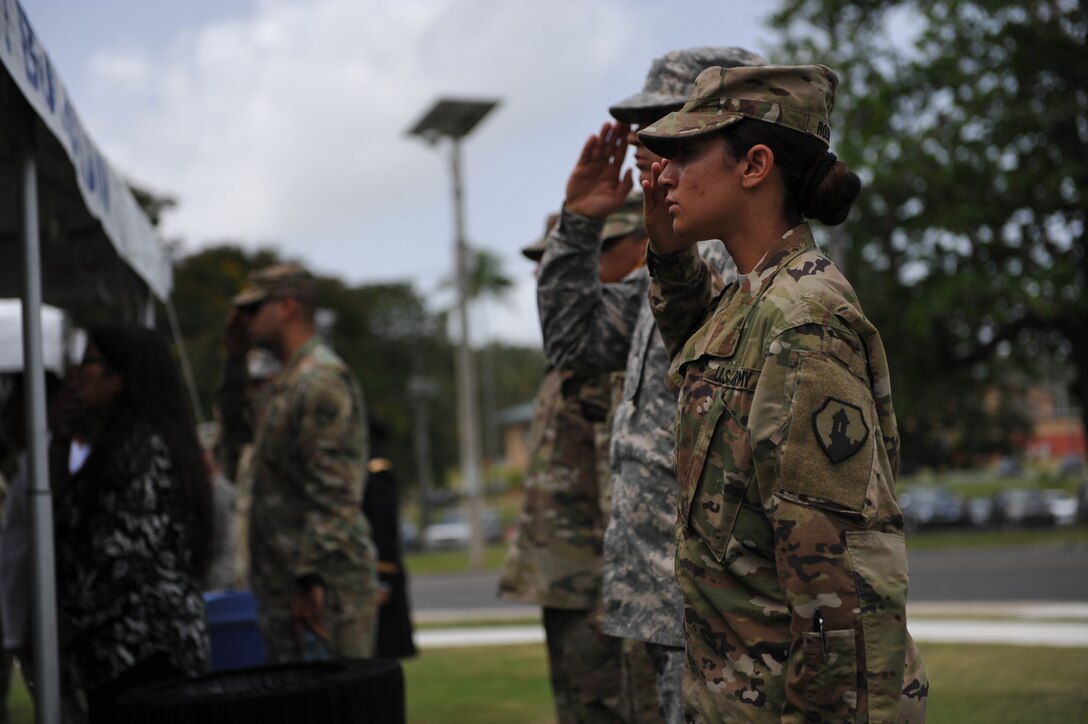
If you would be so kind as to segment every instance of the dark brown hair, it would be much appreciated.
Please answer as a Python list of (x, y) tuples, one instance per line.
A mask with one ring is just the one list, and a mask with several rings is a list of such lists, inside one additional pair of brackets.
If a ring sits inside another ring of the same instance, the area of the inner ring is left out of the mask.
[(728, 152), (736, 159), (741, 159), (754, 145), (763, 144), (772, 150), (785, 187), (783, 215), (790, 223), (797, 224), (806, 219), (816, 219), (827, 225), (839, 225), (845, 220), (861, 188), (860, 178), (829, 152), (824, 144), (814, 137), (778, 125), (750, 119), (743, 119), (721, 130)]

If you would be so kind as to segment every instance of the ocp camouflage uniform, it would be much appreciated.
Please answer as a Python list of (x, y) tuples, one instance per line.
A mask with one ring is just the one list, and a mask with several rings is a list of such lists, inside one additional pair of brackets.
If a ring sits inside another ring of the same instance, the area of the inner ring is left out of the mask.
[[(604, 541), (604, 632), (646, 643), (657, 672), (657, 682), (633, 681), (631, 690), (644, 695), (648, 682), (666, 712), (680, 712), (680, 677), (683, 666), (683, 598), (674, 573), (677, 488), (673, 462), (675, 398), (663, 382), (670, 363), (647, 301), (649, 278), (645, 267), (635, 270), (619, 283), (603, 285), (597, 272), (602, 222), (563, 210), (558, 226), (552, 231), (538, 279), (538, 299), (546, 357), (557, 367), (584, 371), (625, 370), (622, 395), (613, 413), (610, 460), (612, 509)], [(731, 280), (736, 273), (720, 242), (703, 242), (699, 249), (710, 264)], [(636, 672), (645, 671), (643, 656), (627, 663)]]
[(608, 513), (602, 507), (598, 471), (598, 436), (608, 410), (609, 391), (607, 376), (548, 370), (534, 401), (534, 413), (529, 440), (530, 455), (516, 537), (510, 547), (499, 582), (499, 596), (504, 599), (538, 604), (543, 607), (553, 691), (559, 722), (619, 721), (619, 640), (600, 633), (599, 601), (602, 539)]
[(669, 380), (680, 389), (676, 436), (677, 472), (681, 490), (677, 536), (677, 574), (686, 599), (687, 668), (684, 681), (687, 717), (695, 721), (924, 721), (928, 683), (916, 648), (906, 628), (905, 607), (908, 578), (901, 514), (894, 491), (899, 446), (887, 363), (878, 333), (864, 315), (852, 288), (836, 267), (816, 249), (809, 227), (803, 224), (788, 232), (754, 269), (714, 301), (707, 270), (693, 248), (672, 256), (649, 255), (652, 306), (673, 362)]
[(301, 582), (319, 580), (327, 590), (325, 618), (333, 654), (346, 657), (370, 657), (374, 643), (378, 595), (375, 552), (368, 523), (360, 511), (367, 454), (365, 414), (361, 392), (353, 374), (340, 358), (314, 338), (300, 348), (270, 385), (269, 398), (257, 431), (253, 456), (253, 481), (249, 528), (250, 583), (259, 607), (259, 618), (271, 662), (298, 660), (303, 658), (290, 617), (291, 607)]

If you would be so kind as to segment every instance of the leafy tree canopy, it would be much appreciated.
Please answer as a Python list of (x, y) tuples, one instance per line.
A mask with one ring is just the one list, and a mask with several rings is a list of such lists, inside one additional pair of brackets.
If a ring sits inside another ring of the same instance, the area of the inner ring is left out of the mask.
[[(1003, 448), (1023, 426), (1022, 415), (1002, 404), (996, 411), (964, 402), (965, 389), (981, 398), (983, 389), (1055, 382), (1039, 373), (1057, 361), (1073, 371), (1072, 391), (1088, 427), (1088, 245), (1085, 234), (1085, 193), (1088, 188), (1088, 70), (1085, 49), (1088, 14), (1084, 0), (1009, 1), (925, 0), (910, 3), (891, 0), (786, 0), (772, 22), (784, 33), (779, 62), (820, 62), (835, 68), (841, 79), (832, 131), (832, 147), (867, 183), (849, 221), (833, 239), (844, 244), (849, 275), (883, 335), (892, 362), (898, 413), (905, 432), (905, 456), (916, 455), (915, 462), (941, 462), (941, 442), (950, 430), (990, 451)], [(999, 431), (978, 442), (977, 428)]]

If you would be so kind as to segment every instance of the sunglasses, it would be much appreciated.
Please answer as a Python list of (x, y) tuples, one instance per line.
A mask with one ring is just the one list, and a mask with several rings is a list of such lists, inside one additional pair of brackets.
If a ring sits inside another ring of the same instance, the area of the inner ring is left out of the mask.
[(95, 355), (85, 355), (79, 364), (80, 369), (93, 365), (99, 365), (104, 367), (108, 367), (110, 366), (108, 362), (104, 357)]
[(252, 316), (256, 315), (264, 304), (277, 298), (274, 294), (246, 304), (236, 306), (239, 312), (245, 315)]

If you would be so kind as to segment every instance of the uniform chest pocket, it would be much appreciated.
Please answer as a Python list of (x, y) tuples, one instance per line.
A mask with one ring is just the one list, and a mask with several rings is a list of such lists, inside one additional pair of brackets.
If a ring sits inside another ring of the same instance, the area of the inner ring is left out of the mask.
[(754, 477), (753, 457), (747, 425), (758, 371), (728, 369), (711, 364), (699, 373), (688, 375), (680, 402), (677, 430), (677, 474), (680, 490), (678, 517), (679, 524), (701, 539), (717, 561), (723, 561), (749, 485)]

